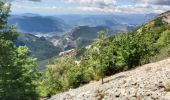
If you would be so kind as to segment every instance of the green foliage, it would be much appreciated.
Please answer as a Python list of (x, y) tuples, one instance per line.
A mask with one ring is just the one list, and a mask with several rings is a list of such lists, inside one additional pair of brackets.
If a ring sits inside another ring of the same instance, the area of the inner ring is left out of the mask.
[[(103, 72), (101, 72), (105, 75), (109, 75), (125, 70), (130, 69), (142, 64), (150, 62), (149, 61), (149, 57), (155, 53), (156, 51), (156, 50), (152, 45), (150, 41), (145, 41), (145, 39), (141, 36), (143, 35), (139, 33), (133, 34), (135, 33), (125, 33), (123, 32), (116, 36), (107, 38), (102, 34), (98, 35), (100, 39), (95, 43), (91, 49), (89, 49), (85, 55), (85, 61), (82, 61), (86, 63), (85, 65), (91, 65), (88, 67), (92, 67), (92, 69), (99, 75), (102, 73), (100, 72), (101, 68), (103, 68)], [(94, 67), (91, 66), (96, 66)]]
[(168, 46), (166, 45), (170, 44), (170, 30), (167, 30), (163, 32), (162, 33), (160, 37), (157, 41), (157, 44), (163, 46)]
[(91, 79), (89, 75), (90, 75), (85, 68), (81, 67), (82, 66), (77, 65), (73, 59), (74, 58), (70, 58), (70, 56), (66, 56), (56, 59), (53, 64), (49, 65), (48, 66), (47, 70), (42, 78), (41, 77), (39, 88), (38, 86), (38, 91), (39, 91), (41, 96), (43, 97), (46, 96), (50, 96), (55, 93), (67, 90), (71, 88), (75, 88), (81, 85), (82, 84), (88, 83)]
[(151, 58), (151, 61), (155, 61), (153, 62), (167, 58), (170, 56), (170, 29), (168, 29), (169, 25), (162, 33), (161, 31), (160, 37), (156, 42), (156, 44), (159, 50), (159, 53), (158, 53)]
[(37, 78), (36, 66), (34, 62), (35, 62), (36, 59), (30, 58), (27, 56), (29, 52), (27, 47), (23, 46), (19, 47), (16, 47), (13, 43), (14, 40), (16, 40), (18, 35), (13, 26), (8, 26), (7, 23), (7, 19), (9, 15), (9, 11), (10, 7), (5, 5), (1, 0), (0, 3), (0, 31), (1, 29), (0, 34), (0, 99), (3, 100), (34, 100), (38, 99), (38, 96), (35, 90), (36, 85), (34, 80)]
[(162, 20), (162, 17), (160, 17), (156, 19), (155, 20), (154, 26), (156, 26), (154, 27), (161, 26), (164, 24)]
[(81, 56), (86, 52), (86, 48), (85, 47), (81, 47), (77, 49), (76, 48), (76, 53), (75, 57), (78, 59), (81, 59)]
[(86, 80), (83, 79), (85, 78), (84, 75), (86, 73), (83, 73), (83, 69), (78, 68), (74, 67), (70, 69), (66, 74), (66, 75), (68, 78), (67, 77), (68, 81), (68, 86), (69, 84), (70, 88), (76, 88), (80, 86), (81, 84), (86, 83)]
[[(46, 95), (67, 90), (70, 88), (75, 88), (89, 82), (93, 80), (99, 80), (101, 77), (111, 75), (122, 71), (131, 69), (144, 64), (154, 61), (160, 60), (170, 56), (170, 25), (162, 23), (162, 19), (159, 19), (159, 18), (143, 25), (135, 31), (128, 33), (122, 31), (118, 35), (114, 36), (106, 37), (104, 33), (106, 33), (103, 31), (99, 32), (99, 39), (93, 43), (87, 48), (81, 48), (76, 50), (76, 54), (75, 55), (65, 56), (58, 58), (56, 62), (53, 64), (49, 65), (48, 69), (46, 73), (49, 73), (49, 69), (53, 72), (49, 75), (46, 74), (45, 79), (43, 82), (46, 81), (51, 83), (46, 84), (42, 83), (45, 84), (41, 87), (51, 86), (49, 87), (53, 89), (52, 92), (45, 91)], [(51, 76), (55, 76), (55, 81), (57, 81), (56, 83), (51, 80), (48, 80), (53, 77)], [(74, 62), (78, 59), (81, 63), (77, 64)], [(42, 90), (44, 89), (39, 89)]]

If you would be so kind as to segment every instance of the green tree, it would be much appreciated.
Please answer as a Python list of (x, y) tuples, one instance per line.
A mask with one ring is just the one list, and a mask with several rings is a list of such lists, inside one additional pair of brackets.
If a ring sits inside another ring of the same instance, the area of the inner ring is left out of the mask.
[(104, 34), (106, 32), (102, 31), (98, 33), (99, 35), (99, 37), (98, 46), (97, 46), (99, 50), (98, 51), (99, 55), (100, 67), (100, 71), (102, 82), (103, 85), (104, 83), (103, 79), (104, 77), (104, 72), (103, 69), (104, 71), (103, 66), (104, 68), (103, 60), (103, 56), (104, 56), (103, 52), (104, 54), (103, 49), (105, 45), (105, 41), (104, 43), (105, 38), (106, 38)]
[(35, 100), (37, 99), (37, 95), (35, 91), (35, 85), (33, 80), (35, 80), (37, 75), (36, 73), (36, 69), (35, 60), (36, 59), (30, 58), (27, 56), (29, 52), (28, 48), (26, 46), (16, 47), (14, 43), (14, 42), (17, 38), (18, 34), (14, 27), (12, 26), (7, 25), (7, 21), (9, 16), (10, 6), (11, 5), (6, 6), (1, 0), (0, 2), (0, 99), (3, 100)]

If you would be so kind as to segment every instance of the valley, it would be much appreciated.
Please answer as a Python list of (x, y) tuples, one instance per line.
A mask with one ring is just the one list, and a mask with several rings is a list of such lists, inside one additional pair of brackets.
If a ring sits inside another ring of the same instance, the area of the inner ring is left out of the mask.
[[(136, 27), (142, 23), (156, 16), (156, 14), (146, 14), (137, 15), (133, 14), (125, 15), (127, 14), (121, 15), (122, 14), (112, 15), (75, 15), (65, 15), (47, 16), (43, 16), (35, 14), (27, 13), (26, 14), (18, 15), (12, 15), (9, 19), (9, 24), (14, 25), (18, 28), (18, 31), (20, 31), (22, 35), (18, 38), (17, 45), (26, 45), (30, 48), (31, 52), (31, 56), (38, 58), (38, 64), (43, 65), (40, 63), (42, 63), (46, 62), (60, 53), (66, 50), (83, 47), (88, 45), (95, 41), (98, 37), (98, 32), (103, 30), (107, 30), (107, 35), (109, 36), (117, 34), (120, 30), (129, 31), (131, 31)], [(135, 21), (130, 21), (132, 20), (137, 20)]]

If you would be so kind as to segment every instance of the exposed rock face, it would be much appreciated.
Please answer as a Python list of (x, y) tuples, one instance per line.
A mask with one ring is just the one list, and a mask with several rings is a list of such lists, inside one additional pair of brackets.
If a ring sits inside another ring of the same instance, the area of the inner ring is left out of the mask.
[(168, 11), (160, 15), (160, 17), (163, 17), (163, 21), (170, 24), (170, 11)]
[(71, 53), (74, 53), (76, 51), (73, 49), (72, 49), (62, 52), (59, 53), (59, 56), (67, 55)]
[(101, 86), (101, 82), (93, 82), (91, 83), (76, 89), (73, 89), (69, 91), (64, 93), (58, 94), (49, 99), (50, 100), (170, 100), (170, 59), (168, 59), (155, 63), (148, 64), (137, 68), (133, 70), (124, 72), (117, 74), (105, 79), (105, 83)]

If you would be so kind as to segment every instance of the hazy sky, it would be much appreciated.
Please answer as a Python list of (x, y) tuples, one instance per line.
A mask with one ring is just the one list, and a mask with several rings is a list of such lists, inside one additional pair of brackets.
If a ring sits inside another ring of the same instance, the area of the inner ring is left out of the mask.
[[(161, 13), (165, 11), (170, 10), (170, 0), (11, 0), (12, 8), (12, 12), (13, 14), (24, 13), (30, 13), (45, 14), (43, 15), (50, 14), (71, 14), (76, 13), (76, 14), (97, 13)], [(8, 0), (4, 0), (6, 1)]]

